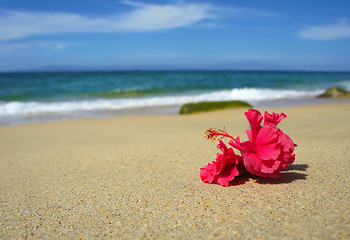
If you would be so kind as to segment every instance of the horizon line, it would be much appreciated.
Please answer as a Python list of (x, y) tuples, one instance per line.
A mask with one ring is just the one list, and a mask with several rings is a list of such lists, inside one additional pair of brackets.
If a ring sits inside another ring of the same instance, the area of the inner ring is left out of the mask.
[(79, 69), (80, 68), (72, 69), (66, 69), (35, 69), (13, 70), (0, 70), (0, 74), (15, 73), (72, 73), (77, 72), (75, 73), (84, 72), (165, 72), (180, 71), (185, 72), (189, 71), (200, 72), (213, 72), (217, 71), (236, 72), (310, 72), (310, 73), (314, 72), (335, 73), (333, 72), (340, 73), (350, 73), (350, 70), (331, 70), (327, 69), (323, 70), (307, 69), (237, 69), (221, 68), (223, 69), (217, 68), (210, 69), (194, 68), (121, 68), (117, 69), (109, 68), (104, 69), (104, 68), (87, 69), (83, 68)]

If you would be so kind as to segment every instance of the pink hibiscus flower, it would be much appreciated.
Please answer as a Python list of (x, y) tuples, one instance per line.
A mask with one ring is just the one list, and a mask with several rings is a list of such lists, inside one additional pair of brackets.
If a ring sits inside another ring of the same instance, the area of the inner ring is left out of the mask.
[(217, 147), (224, 153), (217, 153), (216, 161), (211, 162), (205, 167), (200, 169), (200, 176), (203, 182), (219, 184), (222, 186), (228, 186), (230, 181), (232, 181), (237, 175), (238, 177), (239, 172), (236, 166), (237, 162), (238, 162), (237, 157), (232, 148), (228, 148), (220, 139), (220, 141)]
[(283, 113), (279, 114), (274, 113), (271, 115), (265, 112), (265, 121), (263, 127), (261, 124), (263, 118), (260, 112), (256, 110), (251, 109), (245, 114), (251, 126), (251, 130), (246, 130), (249, 140), (240, 144), (244, 165), (247, 171), (257, 176), (275, 178), (280, 176), (279, 170), (286, 170), (289, 164), (294, 163), (295, 156), (293, 153), (295, 145), (289, 137), (281, 130), (275, 127), (287, 116)]
[(295, 158), (294, 149), (297, 145), (293, 143), (293, 142), (288, 135), (284, 133), (281, 129), (277, 128), (277, 125), (287, 116), (283, 113), (281, 113), (281, 115), (274, 113), (272, 113), (272, 115), (267, 112), (265, 112), (265, 116), (264, 125), (272, 128), (277, 130), (276, 131), (278, 136), (278, 141), (281, 146), (281, 154), (279, 157), (280, 162), (281, 160), (280, 170), (287, 170), (288, 168), (288, 164), (292, 164), (294, 162)]

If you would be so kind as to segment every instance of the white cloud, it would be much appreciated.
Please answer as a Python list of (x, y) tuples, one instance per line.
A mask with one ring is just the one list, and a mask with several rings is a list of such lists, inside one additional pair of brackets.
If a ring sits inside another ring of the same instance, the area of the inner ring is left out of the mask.
[(229, 54), (224, 54), (223, 57), (231, 59), (240, 60), (249, 60), (268, 59), (280, 59), (288, 57), (286, 55), (282, 53), (278, 53), (274, 54), (275, 53), (269, 54), (251, 53), (227, 53)]
[(48, 48), (54, 50), (60, 51), (65, 49), (69, 47), (75, 46), (79, 46), (83, 45), (82, 43), (70, 42), (37, 42), (32, 44), (35, 45), (33, 46), (44, 48)]
[(308, 39), (317, 40), (333, 40), (346, 38), (350, 38), (350, 26), (347, 21), (346, 19), (343, 19), (338, 21), (338, 23), (324, 26), (307, 26), (306, 29), (299, 31), (298, 34), (299, 37)]
[(0, 53), (8, 53), (29, 48), (44, 48), (52, 50), (59, 51), (72, 46), (82, 45), (81, 43), (65, 42), (52, 42), (40, 41), (42, 42), (38, 42), (18, 43), (6, 43), (0, 44)]
[(219, 26), (211, 20), (224, 17), (235, 17), (244, 18), (277, 16), (275, 13), (267, 12), (254, 9), (223, 7), (218, 7), (210, 4), (202, 3), (188, 3), (180, 0), (174, 4), (167, 4), (163, 5), (157, 4), (148, 4), (126, 0), (122, 0), (121, 3), (130, 7), (130, 11), (122, 14), (117, 14), (101, 17), (91, 17), (78, 14), (61, 12), (32, 12), (0, 10), (0, 41), (19, 39), (34, 35), (46, 34), (79, 33), (109, 33), (132, 32), (144, 32), (171, 29), (185, 27), (193, 25), (209, 27), (213, 28)]
[(188, 54), (169, 53), (168, 53), (164, 53), (166, 54), (128, 54), (122, 55), (120, 54), (116, 56), (116, 58), (123, 59), (165, 59), (184, 58), (190, 58), (194, 57), (194, 55)]
[(233, 17), (248, 18), (261, 17), (279, 17), (284, 16), (280, 13), (272, 12), (258, 9), (242, 8), (234, 8), (228, 7), (230, 8), (220, 9), (220, 11), (224, 11), (230, 14), (232, 18)]
[(25, 48), (31, 47), (30, 46), (30, 44), (24, 43), (10, 43), (6, 44), (0, 44), (0, 53), (7, 53), (11, 52)]
[(34, 12), (6, 11), (2, 10), (0, 13), (0, 40), (10, 40), (22, 38), (33, 35), (43, 34), (64, 33), (84, 33), (115, 32), (129, 32), (152, 31), (184, 27), (188, 26), (213, 17), (211, 13), (215, 8), (208, 4), (196, 4), (180, 3), (172, 5), (166, 5), (146, 4), (128, 1), (121, 2), (134, 8), (129, 12), (124, 14), (112, 15), (106, 17), (94, 18), (77, 14), (68, 13), (46, 12)]
[(224, 57), (232, 59), (261, 59), (262, 57), (262, 55), (261, 54), (247, 53), (228, 53), (230, 54), (225, 54)]

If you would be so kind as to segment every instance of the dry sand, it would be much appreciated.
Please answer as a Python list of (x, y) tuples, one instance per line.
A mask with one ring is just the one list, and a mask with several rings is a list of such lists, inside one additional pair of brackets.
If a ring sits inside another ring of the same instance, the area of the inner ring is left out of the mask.
[(242, 176), (238, 178), (235, 186), (225, 187), (202, 183), (199, 177), (199, 169), (214, 159), (217, 151), (215, 143), (205, 140), (203, 132), (210, 127), (221, 128), (225, 126), (229, 132), (246, 140), (245, 131), (249, 124), (243, 114), (244, 109), (229, 110), (186, 116), (159, 116), (127, 117), (56, 122), (0, 128), (0, 189), (1, 239), (47, 238), (52, 239), (98, 239), (102, 238), (125, 239), (155, 238), (164, 239), (341, 239), (350, 239), (350, 180), (349, 176), (350, 166), (350, 104), (339, 104), (272, 109), (276, 112), (284, 111), (288, 116), (279, 127), (299, 145), (296, 149), (296, 162), (280, 178), (274, 180)]

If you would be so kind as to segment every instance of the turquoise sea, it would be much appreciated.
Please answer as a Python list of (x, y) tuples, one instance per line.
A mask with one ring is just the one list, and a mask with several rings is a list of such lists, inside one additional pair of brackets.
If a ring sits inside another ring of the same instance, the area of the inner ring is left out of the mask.
[(19, 73), (0, 73), (0, 126), (34, 122), (80, 118), (129, 115), (136, 114), (151, 114), (176, 113), (182, 104), (191, 102), (225, 100), (244, 100), (258, 107), (270, 106), (293, 105), (304, 103), (318, 103), (315, 97), (331, 87), (336, 86), (350, 90), (350, 73), (332, 72), (272, 72), (250, 71), (117, 71), (113, 72), (41, 72)]

